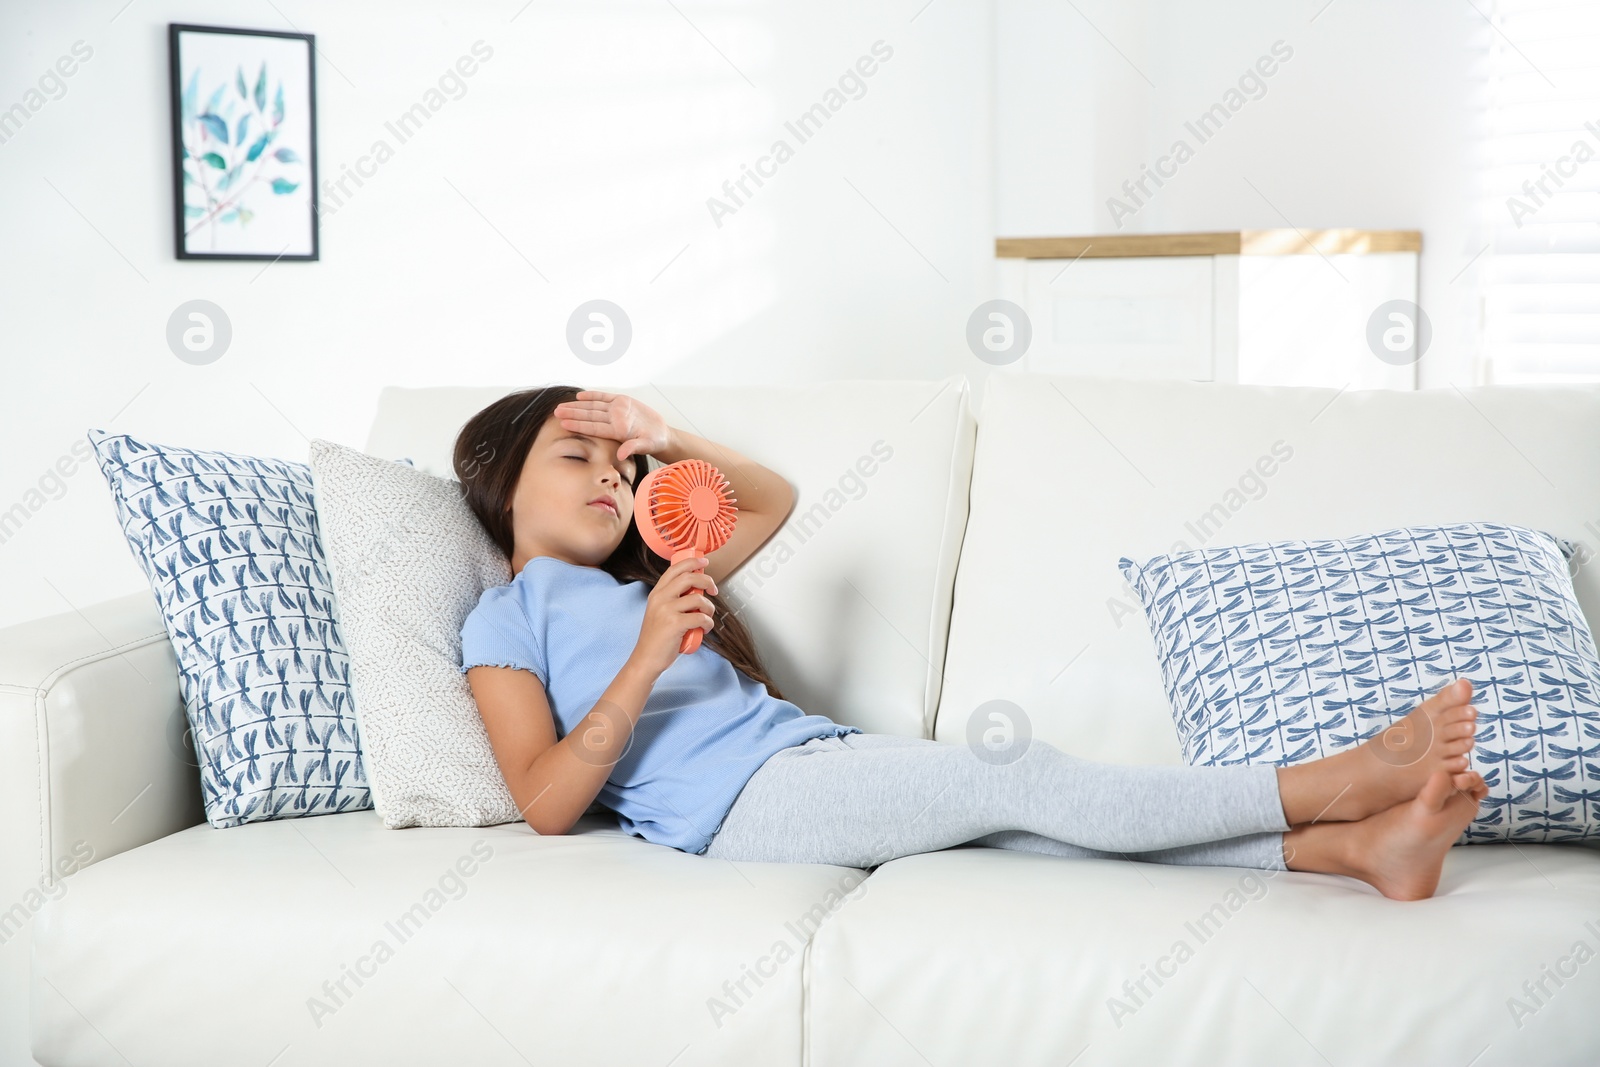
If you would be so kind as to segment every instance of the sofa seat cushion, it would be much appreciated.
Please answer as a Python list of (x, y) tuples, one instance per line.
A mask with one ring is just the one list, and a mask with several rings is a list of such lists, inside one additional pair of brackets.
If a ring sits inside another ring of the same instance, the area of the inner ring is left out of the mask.
[(802, 972), (808, 936), (860, 886), (862, 870), (819, 865), (735, 864), (644, 842), (617, 830), (614, 816), (586, 816), (571, 835), (541, 837), (521, 823), (485, 828), (384, 829), (377, 813), (368, 811), (307, 819), (259, 822), (225, 830), (196, 826), (75, 872), (36, 918), (32, 990), (34, 1054), (44, 1064), (382, 1063), (388, 1065), (527, 1062), (676, 1064), (801, 1062)]
[(807, 1015), (809, 1064), (820, 1067), (978, 1063), (1131, 1064), (1542, 1064), (1600, 1063), (1600, 1031), (1592, 1021), (1600, 992), (1600, 852), (1586, 845), (1504, 843), (1451, 849), (1436, 896), (1419, 902), (1393, 902), (1354, 878), (1301, 872), (1077, 860), (971, 846), (893, 860), (874, 871), (862, 896), (839, 909), (813, 941)]

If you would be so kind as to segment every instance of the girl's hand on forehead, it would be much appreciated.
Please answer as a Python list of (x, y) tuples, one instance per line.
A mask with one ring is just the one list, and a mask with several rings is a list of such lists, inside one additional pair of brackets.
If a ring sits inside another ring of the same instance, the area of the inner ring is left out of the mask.
[(619, 441), (618, 460), (642, 454), (653, 454), (666, 448), (670, 441), (671, 429), (661, 415), (644, 403), (626, 395), (590, 390), (578, 392), (576, 400), (563, 403), (556, 407), (554, 413), (564, 429), (594, 437)]

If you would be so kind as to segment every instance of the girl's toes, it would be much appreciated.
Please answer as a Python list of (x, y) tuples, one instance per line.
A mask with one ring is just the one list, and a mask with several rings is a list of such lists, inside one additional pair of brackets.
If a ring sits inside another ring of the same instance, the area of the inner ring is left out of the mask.
[(1441, 811), (1454, 792), (1450, 776), (1445, 772), (1441, 770), (1431, 773), (1416, 798), (1425, 811), (1436, 812)]

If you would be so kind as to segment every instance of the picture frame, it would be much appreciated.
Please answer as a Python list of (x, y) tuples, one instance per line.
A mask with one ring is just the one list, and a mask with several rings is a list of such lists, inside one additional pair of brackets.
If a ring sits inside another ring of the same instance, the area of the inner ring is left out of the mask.
[(175, 252), (177, 259), (319, 260), (314, 34), (168, 23)]

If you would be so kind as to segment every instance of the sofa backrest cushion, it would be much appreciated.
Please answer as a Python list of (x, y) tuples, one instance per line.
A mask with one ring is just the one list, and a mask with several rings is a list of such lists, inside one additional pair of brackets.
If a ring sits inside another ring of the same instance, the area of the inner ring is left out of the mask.
[[(719, 590), (752, 631), (766, 667), (784, 696), (802, 708), (872, 732), (929, 737), (942, 673), (954, 570), (965, 522), (975, 429), (966, 378), (953, 376), (935, 381), (843, 380), (803, 386), (612, 386), (607, 390), (635, 397), (661, 413), (671, 425), (735, 449), (779, 474), (796, 490), (796, 505), (784, 525)], [(410, 457), (423, 471), (449, 477), (453, 439), (468, 417), (511, 388), (384, 389), (366, 451), (387, 458)]]
[(946, 670), (935, 737), (964, 742), (972, 712), (993, 700), (1015, 705), (1032, 735), (1087, 758), (1143, 763), (1182, 763), (1152, 639), (1137, 597), (1118, 571), (1118, 558), (1280, 539), (1346, 537), (1409, 525), (1486, 521), (1526, 525), (1576, 542), (1576, 591), (1591, 632), (1600, 618), (1600, 567), (1587, 566), (1600, 542), (1600, 385), (1504, 386), (1408, 391), (1365, 391), (995, 373), (984, 385), (967, 531), (957, 576)]

